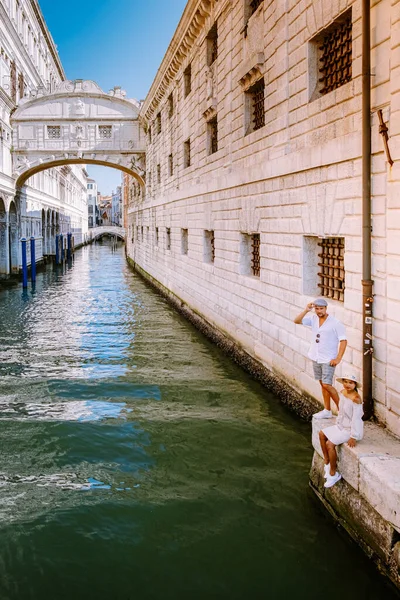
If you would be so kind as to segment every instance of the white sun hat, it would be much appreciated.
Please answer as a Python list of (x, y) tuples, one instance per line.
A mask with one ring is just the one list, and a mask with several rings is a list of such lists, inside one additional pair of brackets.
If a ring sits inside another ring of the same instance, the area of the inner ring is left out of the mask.
[(348, 380), (354, 382), (359, 390), (361, 387), (361, 383), (355, 375), (347, 373), (344, 376), (336, 378), (336, 381), (343, 384), (344, 380)]

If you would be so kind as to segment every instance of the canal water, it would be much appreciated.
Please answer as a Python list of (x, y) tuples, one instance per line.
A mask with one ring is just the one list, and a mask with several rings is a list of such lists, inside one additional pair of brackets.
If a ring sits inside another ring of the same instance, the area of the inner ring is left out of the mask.
[(36, 289), (23, 293), (20, 287), (0, 291), (0, 600), (96, 600), (277, 599), (377, 599), (398, 597), (359, 550), (322, 511), (307, 484), (312, 454), (309, 425), (300, 421), (212, 345), (127, 267), (122, 246), (116, 252), (105, 242), (77, 251), (73, 265), (58, 269), (52, 266), (38, 276)]

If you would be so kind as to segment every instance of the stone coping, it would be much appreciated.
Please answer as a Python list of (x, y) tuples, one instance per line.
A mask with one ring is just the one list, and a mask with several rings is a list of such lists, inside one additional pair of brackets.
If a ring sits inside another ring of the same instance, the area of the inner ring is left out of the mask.
[[(350, 485), (387, 521), (400, 533), (400, 441), (379, 425), (369, 422), (364, 424), (364, 439), (356, 444), (355, 448), (351, 448), (346, 444), (337, 447), (338, 459), (338, 469), (345, 481)], [(319, 440), (319, 431), (334, 424), (336, 419), (318, 419), (312, 418), (312, 443), (315, 450), (322, 458), (323, 456)]]

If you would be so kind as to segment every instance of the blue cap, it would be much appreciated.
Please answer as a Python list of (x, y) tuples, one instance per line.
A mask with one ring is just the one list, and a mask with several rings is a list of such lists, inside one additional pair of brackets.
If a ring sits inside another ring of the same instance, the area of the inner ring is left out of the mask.
[(313, 302), (314, 306), (325, 307), (329, 306), (328, 305), (327, 301), (323, 298), (318, 298)]

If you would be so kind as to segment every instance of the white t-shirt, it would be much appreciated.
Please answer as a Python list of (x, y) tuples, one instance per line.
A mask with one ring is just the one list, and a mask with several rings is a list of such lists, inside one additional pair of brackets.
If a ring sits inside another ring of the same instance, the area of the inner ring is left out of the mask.
[(308, 357), (315, 362), (324, 364), (337, 357), (339, 342), (347, 339), (344, 325), (334, 317), (329, 315), (321, 327), (319, 327), (319, 318), (315, 313), (304, 317), (301, 324), (311, 328), (313, 336), (310, 348), (308, 353)]

